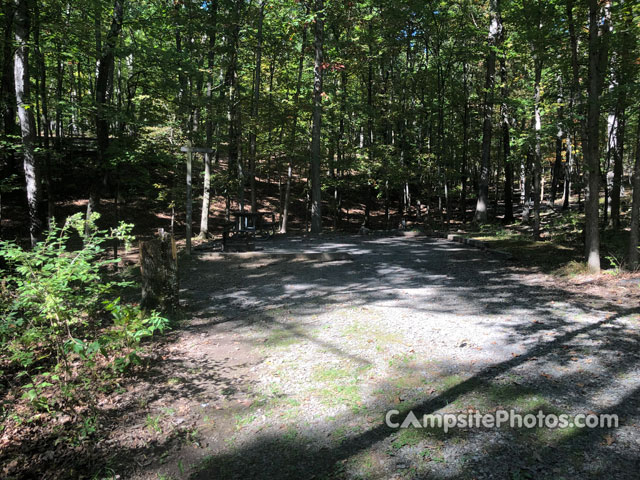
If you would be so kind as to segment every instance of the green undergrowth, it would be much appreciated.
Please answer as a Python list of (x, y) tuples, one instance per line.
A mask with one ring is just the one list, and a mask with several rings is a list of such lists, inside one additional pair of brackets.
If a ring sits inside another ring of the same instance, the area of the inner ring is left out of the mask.
[(142, 341), (168, 328), (168, 320), (154, 312), (143, 312), (138, 305), (123, 302), (120, 297), (123, 290), (134, 285), (111, 267), (114, 261), (107, 258), (107, 248), (115, 239), (129, 243), (131, 226), (124, 224), (110, 231), (97, 230), (97, 213), (86, 221), (79, 213), (68, 218), (60, 228), (53, 223), (45, 238), (29, 250), (14, 242), (0, 241), (0, 259), (3, 263), (0, 299), (0, 373), (10, 387), (8, 395), (13, 403), (2, 406), (0, 417), (8, 417), (17, 422), (30, 421), (34, 418), (45, 420), (63, 413), (78, 419), (85, 436), (96, 431), (95, 406), (100, 395), (117, 387), (118, 378), (141, 363), (145, 348)]
[[(459, 233), (463, 236), (484, 242), (489, 248), (509, 253), (517, 263), (560, 276), (573, 276), (587, 273), (583, 258), (583, 233), (584, 213), (571, 211), (565, 212), (544, 212), (541, 216), (541, 235), (539, 240), (534, 240), (532, 234), (533, 217), (527, 222), (517, 220), (511, 224), (492, 223), (479, 226), (470, 226), (468, 230)], [(603, 228), (601, 232), (601, 266), (610, 273), (615, 273), (623, 268), (628, 239), (628, 231), (624, 230), (619, 231)]]

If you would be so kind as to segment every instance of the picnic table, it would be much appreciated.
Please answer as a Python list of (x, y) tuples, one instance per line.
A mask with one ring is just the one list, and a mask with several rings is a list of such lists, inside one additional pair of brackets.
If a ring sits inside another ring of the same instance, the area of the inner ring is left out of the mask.
[(223, 233), (223, 251), (226, 247), (227, 243), (230, 239), (242, 239), (248, 242), (255, 239), (259, 234), (260, 238), (266, 239), (275, 235), (276, 229), (276, 225), (275, 214), (271, 212), (251, 212), (238, 211), (230, 213), (233, 220), (225, 223)]

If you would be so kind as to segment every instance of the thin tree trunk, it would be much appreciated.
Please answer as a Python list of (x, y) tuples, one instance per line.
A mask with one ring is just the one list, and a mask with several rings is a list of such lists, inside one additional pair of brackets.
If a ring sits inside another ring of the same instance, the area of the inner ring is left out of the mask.
[(529, 222), (531, 211), (531, 187), (532, 183), (530, 179), (530, 174), (532, 162), (532, 151), (529, 149), (526, 155), (526, 159), (523, 159), (521, 166), (521, 178), (520, 182), (521, 186), (522, 219), (525, 223)]
[[(269, 67), (269, 74), (268, 115), (270, 119), (273, 112), (273, 104), (272, 100), (273, 96), (273, 84), (276, 66), (277, 55), (272, 57)], [(272, 166), (271, 167), (272, 156), (271, 151), (267, 156), (266, 180), (267, 186), (271, 184)], [(278, 160), (276, 163), (276, 169), (278, 173), (279, 192), (281, 187), (280, 166), (280, 159), (278, 155)], [(270, 125), (268, 130), (267, 144), (272, 145), (272, 139), (273, 129)], [(281, 125), (280, 138), (282, 137), (282, 129), (283, 125)], [(280, 200), (282, 200), (280, 196)]]
[[(607, 224), (609, 219), (610, 209), (609, 197), (610, 193), (610, 188), (613, 178), (609, 174), (611, 163), (611, 158), (613, 154), (613, 149), (607, 148), (606, 156), (604, 166), (603, 185), (604, 201), (602, 218), (603, 224)], [(616, 123), (615, 114), (609, 114), (607, 122), (608, 127), (607, 144), (613, 139), (611, 133), (613, 130), (615, 137), (615, 132), (617, 128), (615, 125)]]
[(463, 131), (461, 167), (461, 183), (460, 206), (461, 220), (464, 224), (466, 221), (466, 202), (468, 171), (467, 172), (468, 155), (469, 119), (469, 102), (468, 79), (468, 66), (466, 62), (463, 63), (463, 79), (464, 101), (463, 119), (462, 124)]
[(57, 150), (61, 150), (61, 140), (63, 132), (62, 117), (62, 99), (63, 89), (64, 71), (62, 60), (61, 46), (58, 42), (57, 46), (57, 62), (56, 95), (55, 127), (55, 145)]
[(635, 163), (633, 177), (633, 187), (631, 214), (631, 220), (629, 240), (628, 251), (628, 263), (631, 270), (638, 268), (639, 262), (640, 218), (640, 123), (639, 121), (636, 136), (636, 142)]
[(600, 272), (599, 200), (600, 174), (600, 149), (599, 134), (600, 112), (600, 99), (608, 49), (608, 44), (607, 40), (609, 25), (607, 16), (601, 23), (598, 0), (589, 0), (589, 58), (588, 89), (587, 134), (583, 141), (586, 144), (584, 148), (588, 190), (585, 202), (585, 256), (590, 272)]
[[(204, 167), (203, 190), (199, 238), (205, 239), (209, 236), (208, 225), (210, 205), (211, 185), (211, 153), (206, 152), (204, 155)], [(211, 143), (210, 139), (207, 139), (207, 149)]]
[(15, 4), (11, 1), (4, 1), (4, 29), (3, 46), (2, 69), (2, 80), (0, 86), (0, 101), (2, 101), (2, 112), (3, 126), (5, 135), (15, 135), (18, 131), (18, 127), (15, 120), (16, 116), (16, 104), (14, 74), (14, 52), (12, 46), (13, 23), (15, 12)]
[(314, 47), (315, 53), (314, 70), (312, 130), (311, 153), (311, 190), (312, 204), (311, 233), (316, 235), (322, 232), (321, 186), (320, 172), (321, 160), (321, 131), (322, 109), (322, 88), (323, 66), (323, 37), (324, 11), (324, 0), (316, 0), (315, 9), (316, 18), (315, 23)]
[(551, 180), (552, 178), (550, 197), (550, 205), (554, 208), (557, 195), (557, 191), (562, 170), (562, 151), (563, 149), (562, 144), (564, 135), (563, 126), (563, 96), (561, 82), (561, 77), (559, 76), (558, 81), (560, 92), (558, 96), (557, 102), (559, 106), (558, 111), (558, 118), (555, 149), (555, 161), (553, 167)]
[(610, 226), (617, 231), (620, 227), (620, 206), (621, 186), (623, 170), (623, 161), (626, 120), (626, 94), (624, 91), (625, 85), (621, 85), (621, 90), (618, 95), (616, 110), (615, 130), (611, 132), (609, 144), (613, 158), (613, 180), (610, 193)]
[(505, 174), (504, 193), (504, 203), (505, 207), (504, 222), (506, 224), (512, 223), (514, 219), (513, 212), (513, 166), (510, 157), (510, 131), (509, 112), (507, 104), (508, 95), (506, 62), (506, 58), (502, 55), (500, 63), (502, 88), (502, 102), (501, 106), (502, 128), (502, 149)]
[(534, 217), (533, 236), (534, 240), (538, 240), (540, 235), (540, 214), (541, 192), (542, 163), (541, 140), (541, 123), (540, 100), (540, 86), (542, 70), (542, 59), (537, 53), (534, 57), (535, 68), (534, 77), (535, 75), (534, 86), (534, 127), (535, 135), (534, 156), (533, 173)]
[(621, 44), (620, 48), (618, 72), (619, 87), (616, 110), (617, 111), (618, 123), (616, 143), (616, 148), (614, 152), (614, 172), (612, 189), (611, 194), (611, 226), (616, 230), (620, 229), (621, 191), (621, 187), (623, 172), (623, 161), (627, 114), (627, 91), (628, 85), (632, 82), (633, 76), (637, 71), (634, 67), (634, 62), (633, 54), (636, 50), (637, 44), (637, 38), (633, 33), (632, 16), (626, 15), (623, 29), (620, 40)]
[[(347, 114), (346, 110), (347, 98), (347, 77), (346, 72), (343, 68), (340, 78), (342, 94), (341, 97), (339, 126), (337, 145), (337, 167), (338, 171), (342, 171), (344, 157), (343, 150), (345, 130), (345, 119)], [(341, 215), (341, 192), (339, 191), (337, 179), (334, 176), (334, 229), (338, 229), (340, 225)]]
[(499, 41), (502, 35), (502, 25), (500, 13), (500, 0), (490, 0), (490, 27), (487, 41), (489, 50), (487, 57), (487, 61), (485, 83), (485, 97), (483, 111), (483, 131), (481, 165), (478, 197), (477, 202), (475, 216), (475, 221), (479, 223), (486, 223), (488, 218), (488, 191), (491, 167), (490, 162), (492, 133), (493, 97), (493, 93), (495, 81), (495, 71), (496, 55), (495, 48)]
[[(213, 101), (213, 72), (215, 64), (215, 48), (217, 28), (217, 1), (211, 1), (209, 4), (209, 11), (211, 16), (210, 25), (209, 44), (207, 64), (206, 108), (207, 110), (207, 117), (205, 126), (206, 144), (207, 148), (213, 148), (213, 118), (214, 114)], [(212, 154), (204, 153), (204, 166), (203, 193), (199, 236), (204, 239), (208, 237), (209, 233), (208, 222), (209, 220), (211, 180), (211, 160)]]
[(562, 210), (568, 210), (570, 205), (571, 185), (571, 179), (573, 168), (573, 154), (572, 139), (571, 135), (567, 131), (566, 142), (565, 160), (564, 175), (563, 196), (562, 203)]
[[(2, 41), (2, 75), (0, 83), (0, 106), (1, 110), (0, 115), (2, 119), (2, 130), (6, 136), (16, 135), (18, 129), (15, 121), (16, 115), (16, 106), (14, 74), (14, 54), (12, 37), (13, 33), (13, 22), (15, 10), (15, 6), (13, 1), (6, 1), (3, 3), (4, 25), (4, 33)], [(12, 170), (17, 170), (12, 149), (2, 149), (0, 157), (0, 162), (3, 157), (6, 163), (12, 167)], [(0, 197), (0, 235), (1, 235), (2, 215), (2, 206)]]
[(106, 158), (109, 145), (109, 137), (110, 125), (107, 110), (112, 95), (115, 49), (122, 27), (125, 0), (115, 0), (111, 25), (98, 62), (96, 82), (96, 126), (97, 148), (97, 171), (92, 180), (87, 211), (87, 220), (98, 205), (100, 200), (100, 185), (106, 172)]
[(551, 172), (551, 182), (549, 203), (552, 208), (554, 207), (558, 193), (557, 189), (559, 184), (562, 168), (562, 150), (563, 132), (561, 127), (559, 124), (556, 136), (555, 147), (555, 160)]
[[(583, 113), (583, 100), (580, 79), (578, 53), (578, 43), (573, 16), (573, 0), (567, 0), (566, 5), (566, 10), (570, 44), (571, 48), (571, 67), (572, 77), (570, 103), (569, 102), (572, 115), (579, 115)], [(569, 209), (571, 190), (571, 178), (575, 169), (577, 175), (579, 172), (579, 166), (576, 159), (576, 153), (573, 148), (572, 139), (577, 144), (579, 136), (583, 144), (583, 148), (586, 135), (586, 122), (582, 119), (578, 123), (579, 133), (576, 133), (575, 128), (570, 128), (567, 139), (567, 162), (565, 176), (565, 185), (563, 203), (563, 210)], [(578, 206), (580, 203), (580, 189), (578, 189)]]
[(48, 101), (46, 71), (44, 55), (41, 50), (40, 45), (40, 14), (38, 2), (35, 2), (35, 23), (34, 36), (35, 52), (38, 66), (39, 82), (39, 92), (41, 103), (41, 123), (43, 127), (44, 147), (45, 151), (44, 172), (44, 179), (46, 191), (47, 205), (47, 222), (49, 225), (54, 216), (54, 200), (53, 187), (51, 179), (50, 138), (50, 125), (48, 111)]
[(234, 14), (232, 18), (231, 33), (228, 38), (229, 60), (227, 75), (227, 82), (229, 87), (228, 110), (228, 132), (229, 136), (228, 153), (228, 185), (232, 184), (234, 171), (236, 175), (238, 187), (238, 202), (240, 210), (244, 210), (244, 175), (240, 155), (240, 127), (238, 105), (238, 55), (240, 28), (240, 10), (243, 3), (241, 0), (235, 2)]
[(251, 110), (252, 126), (250, 134), (249, 171), (250, 178), (251, 212), (255, 214), (257, 210), (256, 193), (256, 177), (255, 173), (256, 155), (256, 144), (258, 115), (260, 96), (261, 74), (262, 50), (262, 38), (264, 11), (264, 0), (261, 0), (259, 8), (259, 13), (257, 35), (256, 60), (254, 74), (254, 91), (252, 101)]
[(298, 65), (298, 69), (296, 85), (296, 89), (293, 101), (293, 116), (290, 135), (289, 150), (287, 154), (288, 161), (287, 164), (287, 177), (285, 191), (285, 195), (280, 222), (280, 233), (287, 234), (287, 226), (289, 210), (292, 176), (292, 169), (293, 153), (295, 145), (298, 117), (298, 104), (301, 88), (301, 84), (304, 65), (304, 53), (306, 45), (307, 30), (305, 25), (302, 32), (302, 39)]
[[(371, 44), (373, 33), (371, 20), (369, 22), (368, 29), (369, 37), (368, 52), (369, 56), (369, 60), (367, 72), (367, 134), (365, 144), (366, 144), (370, 170), (374, 164), (375, 152), (373, 124), (373, 60), (373, 47)], [(370, 228), (370, 215), (372, 199), (372, 187), (370, 178), (367, 178), (367, 188), (365, 200), (365, 209), (363, 223), (364, 228)], [(389, 217), (388, 198), (388, 180), (385, 179), (385, 220), (386, 224), (385, 229), (388, 229)], [(368, 177), (372, 176), (369, 170)]]

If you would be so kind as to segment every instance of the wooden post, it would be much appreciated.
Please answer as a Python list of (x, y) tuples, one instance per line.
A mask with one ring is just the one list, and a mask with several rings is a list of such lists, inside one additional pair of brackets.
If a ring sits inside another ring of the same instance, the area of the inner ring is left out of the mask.
[(141, 305), (144, 310), (160, 309), (163, 313), (171, 315), (175, 314), (179, 307), (179, 289), (178, 276), (177, 253), (174, 237), (160, 228), (158, 238), (140, 243), (140, 263), (142, 283), (142, 294)]
[(192, 165), (193, 153), (191, 141), (188, 141), (187, 145), (188, 149), (187, 154), (187, 169), (186, 178), (187, 188), (186, 193), (187, 197), (186, 202), (186, 254), (190, 256), (191, 252), (192, 226)]

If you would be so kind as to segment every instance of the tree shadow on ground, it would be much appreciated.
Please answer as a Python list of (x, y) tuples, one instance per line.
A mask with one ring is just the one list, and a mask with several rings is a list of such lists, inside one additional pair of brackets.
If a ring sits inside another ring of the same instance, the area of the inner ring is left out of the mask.
[[(251, 277), (251, 267), (238, 286), (227, 276), (228, 285), (202, 301), (226, 306), (216, 321), (237, 324), (256, 322), (256, 310), (261, 310), (260, 321), (267, 328), (282, 328), (277, 315), (269, 316), (269, 307), (287, 308), (297, 313), (301, 327), (289, 328), (291, 335), (301, 335), (309, 342), (310, 336), (304, 333), (304, 319), (332, 306), (383, 304), (392, 300), (398, 308), (406, 308), (425, 314), (454, 314), (487, 317), (487, 322), (499, 323), (506, 345), (526, 344), (526, 350), (509, 358), (504, 355), (443, 392), (414, 403), (401, 405), (402, 411), (411, 410), (418, 415), (433, 413), (463, 397), (501, 385), (506, 374), (517, 372), (529, 384), (512, 387), (515, 392), (544, 390), (548, 395), (557, 397), (573, 410), (593, 411), (597, 395), (626, 375), (633, 375), (638, 365), (637, 353), (640, 338), (637, 331), (630, 331), (620, 320), (640, 313), (636, 306), (626, 307), (605, 299), (587, 299), (520, 273), (514, 273), (506, 263), (481, 252), (436, 242), (386, 239), (380, 242), (381, 248), (368, 241), (359, 242), (351, 264), (332, 265), (291, 263), (273, 264)], [(615, 472), (616, 478), (633, 478), (640, 458), (637, 448), (608, 449), (607, 441), (602, 446), (603, 430), (572, 429), (547, 438), (544, 433), (523, 435), (518, 431), (500, 431), (486, 444), (473, 443), (477, 451), (465, 452), (471, 459), (455, 471), (426, 472), (404, 460), (400, 471), (410, 476), (512, 478), (556, 478), (559, 473), (580, 478), (590, 474), (595, 478), (605, 472)], [(318, 449), (313, 448), (314, 430), (302, 431), (294, 440), (286, 435), (265, 434), (233, 451), (214, 455), (202, 467), (196, 478), (240, 478), (247, 475), (262, 478), (296, 478), (312, 475), (316, 478), (349, 476), (344, 465), (374, 445), (390, 441), (399, 433), (386, 425), (379, 423), (347, 438), (338, 445)], [(617, 397), (606, 410), (619, 414), (622, 426), (637, 419), (637, 387), (631, 390), (618, 387)], [(587, 357), (587, 346), (605, 340), (597, 349), (588, 348), (593, 366), (578, 373), (542, 378), (546, 386), (540, 387), (540, 376), (546, 365), (564, 365)], [(487, 432), (452, 432), (447, 442), (460, 435), (483, 437)], [(597, 459), (576, 458), (580, 451), (590, 451)], [(332, 427), (337, 429), (345, 418), (333, 421)], [(587, 316), (598, 318), (590, 321), (580, 318)], [(600, 377), (594, 382), (595, 371)]]
[[(179, 449), (193, 440), (194, 423), (185, 407), (194, 408), (184, 400), (193, 398), (198, 402), (210, 401), (210, 396), (216, 392), (225, 400), (225, 408), (219, 416), (231, 417), (243, 408), (242, 404), (230, 401), (249, 381), (245, 372), (250, 365), (240, 363), (230, 364), (230, 358), (181, 358), (173, 355), (164, 348), (172, 344), (172, 333), (166, 338), (154, 345), (154, 349), (162, 353), (146, 359), (147, 367), (140, 369), (131, 376), (121, 379), (115, 392), (101, 396), (101, 401), (90, 411), (83, 411), (82, 416), (67, 419), (44, 432), (25, 424), (27, 432), (11, 442), (0, 454), (0, 467), (5, 468), (4, 475), (10, 479), (46, 478), (110, 478), (117, 472), (139, 470), (152, 463), (152, 459), (167, 451)], [(206, 409), (212, 420), (218, 410)], [(83, 434), (82, 423), (91, 430)], [(58, 419), (54, 418), (50, 421), (58, 424)]]
[[(639, 334), (628, 326), (628, 318), (640, 312), (636, 306), (621, 305), (606, 298), (585, 298), (536, 277), (513, 270), (508, 263), (478, 250), (422, 238), (388, 238), (366, 239), (350, 237), (322, 242), (319, 249), (349, 251), (353, 260), (337, 262), (273, 261), (246, 263), (229, 260), (195, 259), (184, 267), (183, 284), (194, 319), (183, 331), (195, 336), (224, 335), (242, 327), (255, 326), (267, 336), (273, 333), (314, 345), (345, 361), (364, 366), (369, 360), (313, 333), (314, 317), (334, 308), (380, 306), (414, 315), (415, 329), (431, 329), (431, 318), (442, 318), (490, 325), (498, 332), (493, 361), (471, 367), (451, 358), (449, 369), (467, 373), (456, 382), (434, 393), (424, 392), (396, 403), (387, 400), (362, 407), (375, 415), (374, 420), (358, 425), (338, 442), (327, 441), (326, 430), (334, 432), (355, 420), (348, 412), (327, 421), (322, 430), (312, 425), (297, 430), (293, 436), (290, 431), (261, 433), (234, 448), (216, 449), (193, 476), (197, 478), (350, 478), (358, 475), (350, 470), (352, 461), (374, 449), (393, 450), (385, 467), (367, 477), (388, 478), (396, 473), (407, 478), (586, 478), (613, 472), (617, 478), (634, 478), (640, 456), (636, 443), (603, 444), (603, 430), (573, 430), (550, 436), (543, 432), (456, 430), (446, 435), (431, 431), (425, 436), (437, 439), (444, 456), (469, 459), (442, 467), (432, 451), (434, 443), (417, 440), (413, 449), (395, 447), (401, 434), (383, 423), (383, 412), (390, 408), (422, 414), (432, 413), (478, 395), (499, 394), (487, 408), (539, 391), (556, 400), (546, 408), (562, 406), (571, 413), (596, 410), (604, 391), (614, 388), (607, 410), (617, 413), (626, 429), (638, 418), (637, 386), (619, 379), (637, 374)], [(241, 389), (247, 381), (225, 362), (202, 358), (200, 365), (171, 359), (146, 378), (150, 401), (160, 398), (179, 400), (231, 385)], [(185, 433), (177, 430), (145, 445), (119, 441), (96, 445), (94, 461), (85, 471), (98, 472), (115, 468), (153, 473), (140, 459), (161, 452), (180, 451)], [(105, 408), (119, 426), (143, 422), (146, 411), (137, 404), (135, 390), (122, 405)], [(422, 368), (419, 364), (398, 366), (393, 372), (393, 377), (409, 376)], [(562, 366), (589, 359), (582, 370), (563, 374)], [(228, 414), (249, 409), (236, 403)], [(243, 340), (252, 348), (259, 346), (256, 338)], [(581, 450), (597, 460), (576, 458)], [(547, 368), (556, 370), (556, 375), (543, 376)], [(171, 384), (165, 381), (167, 376), (177, 379)], [(46, 469), (46, 458), (37, 465)], [(56, 439), (43, 439), (48, 445)]]
[[(482, 430), (454, 430), (445, 435), (439, 432), (439, 439), (444, 442), (455, 442), (456, 438), (474, 436), (485, 438), (487, 442), (471, 443), (478, 450), (465, 452), (470, 458), (462, 468), (449, 473), (451, 478), (557, 478), (562, 474), (578, 478), (600, 478), (605, 474), (613, 478), (635, 478), (640, 460), (640, 453), (637, 448), (610, 449), (606, 439), (607, 429), (570, 429), (547, 438), (543, 428), (524, 432), (507, 428), (491, 434), (491, 438)], [(283, 435), (261, 435), (238, 450), (211, 457), (193, 478), (300, 478), (307, 476), (314, 478), (345, 477), (344, 464), (373, 446), (397, 438), (398, 430), (387, 427), (380, 418), (376, 425), (343, 440), (339, 445), (317, 449), (307, 447), (315, 440), (314, 431), (303, 431), (294, 440)], [(556, 356), (555, 361), (562, 361), (568, 354), (565, 346), (579, 336), (599, 336), (605, 334), (607, 326), (615, 323), (616, 317), (566, 333), (515, 358), (491, 366), (437, 395), (418, 403), (397, 405), (390, 403), (388, 408), (399, 409), (403, 412), (413, 411), (417, 417), (436, 412), (463, 397), (494, 387), (501, 375), (540, 359)], [(638, 388), (634, 388), (605, 410), (599, 410), (599, 414), (614, 413), (619, 416), (621, 426), (631, 427), (638, 419)], [(632, 371), (637, 365), (636, 359), (626, 358), (601, 372), (604, 377), (614, 378), (622, 373)], [(569, 376), (555, 380), (554, 390), (568, 393), (587, 378)], [(625, 347), (634, 342), (637, 347), (639, 337), (630, 339), (626, 333), (615, 334)], [(533, 384), (528, 391), (526, 387), (514, 387), (512, 394), (516, 397), (538, 389)], [(333, 421), (333, 429), (350, 421), (346, 418)], [(581, 399), (587, 400), (592, 390), (582, 388)], [(401, 468), (410, 470), (411, 466), (404, 457)], [(553, 414), (553, 409), (543, 405), (544, 410)], [(606, 388), (606, 384), (598, 384), (599, 389)], [(499, 400), (504, 401), (506, 397), (502, 393)]]

